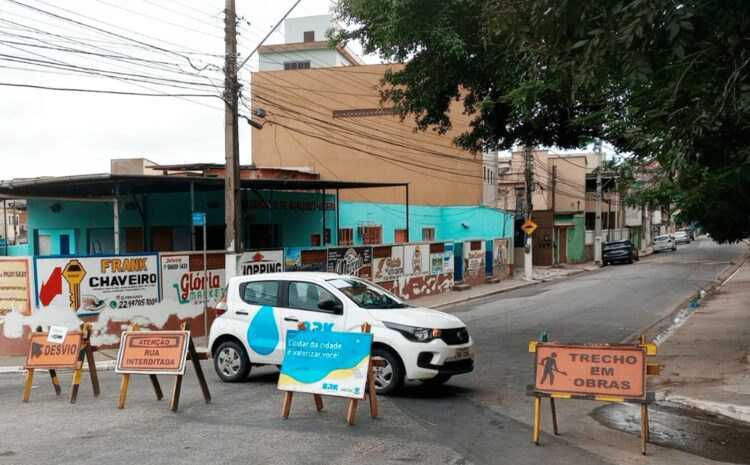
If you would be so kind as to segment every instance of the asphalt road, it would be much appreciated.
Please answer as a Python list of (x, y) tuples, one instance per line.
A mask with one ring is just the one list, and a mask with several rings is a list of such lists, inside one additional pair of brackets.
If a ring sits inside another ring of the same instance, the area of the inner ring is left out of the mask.
[[(652, 447), (650, 457), (640, 457), (637, 437), (604, 427), (589, 415), (600, 403), (581, 401), (558, 402), (562, 437), (543, 435), (541, 447), (531, 445), (531, 401), (523, 394), (531, 376), (532, 355), (527, 352), (527, 343), (545, 329), (552, 340), (574, 342), (619, 342), (670, 313), (674, 306), (712, 281), (741, 251), (740, 246), (718, 246), (705, 239), (668, 253), (648, 257), (633, 265), (614, 266), (472, 302), (447, 310), (463, 318), (477, 344), (477, 367), (474, 373), (456, 378), (440, 389), (411, 384), (400, 397), (381, 398), (381, 419), (369, 420), (365, 405), (361, 405), (355, 426), (345, 424), (346, 401), (326, 398), (326, 410), (316, 414), (311, 396), (297, 395), (288, 421), (280, 418), (282, 395), (275, 390), (276, 368), (255, 369), (249, 380), (236, 386), (219, 382), (208, 362), (203, 362), (214, 401), (204, 405), (192, 371), (185, 378), (179, 413), (170, 412), (167, 399), (157, 403), (147, 377), (133, 377), (125, 410), (116, 409), (120, 376), (110, 372), (101, 373), (102, 395), (94, 399), (85, 379), (76, 405), (69, 404), (64, 397), (56, 398), (47, 377), (37, 375), (30, 404), (20, 403), (23, 381), (20, 375), (0, 375), (0, 464), (120, 464), (143, 463), (377, 464), (390, 463), (459, 464), (535, 463), (553, 464), (644, 463), (708, 463), (699, 457), (661, 447)], [(64, 395), (71, 375), (63, 374)], [(170, 391), (168, 378), (161, 379), (166, 393)]]

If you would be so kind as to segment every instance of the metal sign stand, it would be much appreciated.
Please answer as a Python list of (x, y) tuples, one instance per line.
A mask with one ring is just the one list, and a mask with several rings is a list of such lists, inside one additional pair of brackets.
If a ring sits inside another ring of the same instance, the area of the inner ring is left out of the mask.
[[(645, 398), (641, 399), (624, 398), (611, 396), (597, 395), (585, 395), (569, 393), (549, 393), (536, 391), (535, 385), (528, 385), (526, 395), (534, 397), (533, 443), (538, 446), (540, 442), (541, 418), (541, 398), (547, 396), (550, 400), (551, 416), (554, 435), (559, 435), (556, 415), (555, 398), (572, 399), (595, 400), (609, 402), (624, 402), (641, 404), (641, 453), (647, 456), (647, 445), (650, 440), (649, 435), (649, 427), (648, 404), (654, 401), (654, 392), (646, 392)], [(656, 346), (646, 342), (646, 336), (642, 333), (639, 339), (639, 345), (645, 348), (649, 356), (656, 355)], [(646, 375), (656, 375), (660, 373), (660, 365), (656, 363), (646, 363)], [(532, 341), (529, 345), (529, 352), (536, 352), (536, 341)], [(546, 331), (540, 335), (539, 342), (547, 342), (547, 336)]]

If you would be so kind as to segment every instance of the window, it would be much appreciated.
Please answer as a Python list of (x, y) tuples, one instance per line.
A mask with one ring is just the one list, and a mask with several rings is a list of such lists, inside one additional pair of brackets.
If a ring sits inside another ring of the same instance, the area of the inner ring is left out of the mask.
[(435, 241), (435, 228), (433, 227), (423, 227), (422, 230), (422, 240), (425, 241)]
[(332, 300), (336, 302), (340, 302), (335, 296), (325, 289), (315, 284), (303, 282), (290, 282), (288, 290), (288, 302), (289, 308), (313, 311), (320, 311), (318, 304), (326, 300)]
[(298, 61), (284, 61), (284, 70), (310, 69), (310, 60), (302, 60)]
[(318, 234), (312, 234), (311, 237), (311, 246), (312, 246), (316, 247), (321, 246), (321, 236), (318, 232)]
[(278, 306), (278, 291), (279, 283), (274, 281), (255, 281), (241, 284), (240, 293), (244, 302), (252, 305), (269, 306)]
[(523, 187), (516, 187), (515, 190), (515, 197), (518, 198), (524, 198), (525, 194), (525, 188)]
[(330, 228), (326, 228), (325, 231), (325, 244), (330, 244), (331, 242), (331, 230)]
[(314, 42), (315, 40), (315, 32), (313, 31), (304, 31), (303, 34), (303, 42)]
[(382, 226), (363, 226), (362, 231), (363, 245), (376, 245), (382, 243)]
[(343, 228), (339, 230), (338, 245), (353, 245), (353, 228)]
[(408, 231), (405, 229), (396, 229), (395, 232), (395, 243), (399, 244), (408, 242)]

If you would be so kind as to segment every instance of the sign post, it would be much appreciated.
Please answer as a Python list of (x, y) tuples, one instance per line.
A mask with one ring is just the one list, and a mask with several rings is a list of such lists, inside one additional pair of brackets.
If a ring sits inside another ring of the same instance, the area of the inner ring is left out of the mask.
[(31, 334), (31, 343), (25, 366), (27, 373), (23, 396), (23, 402), (29, 402), (34, 373), (35, 369), (48, 369), (55, 392), (59, 396), (62, 392), (56, 370), (69, 368), (74, 370), (71, 392), (70, 403), (76, 402), (83, 369), (84, 360), (88, 364), (94, 396), (98, 396), (100, 392), (99, 382), (93, 355), (93, 348), (90, 341), (92, 327), (88, 324), (81, 324), (81, 331), (72, 331), (58, 337), (51, 337), (49, 333), (42, 332), (42, 327), (38, 326), (35, 332)]
[(207, 237), (206, 212), (192, 212), (192, 220), (193, 226), (202, 226), (203, 234), (203, 261), (204, 283), (204, 326), (205, 336), (208, 337), (208, 283), (207, 260)]
[(287, 345), (277, 388), (285, 392), (282, 408), (282, 418), (287, 419), (289, 415), (294, 392), (303, 392), (313, 394), (316, 410), (320, 412), (323, 408), (322, 395), (350, 398), (346, 419), (351, 426), (355, 423), (357, 402), (369, 396), (371, 418), (377, 418), (378, 414), (377, 399), (372, 368), (373, 364), (371, 356), (372, 335), (370, 333), (370, 325), (366, 323), (362, 325), (362, 333), (354, 333), (306, 331), (304, 323), (300, 323), (297, 331), (290, 330), (287, 334)]
[(642, 416), (641, 453), (646, 455), (646, 445), (649, 439), (648, 410), (648, 403), (653, 402), (654, 394), (647, 391), (646, 375), (659, 373), (659, 364), (647, 363), (647, 356), (656, 355), (656, 344), (646, 344), (645, 334), (640, 336), (640, 343), (635, 345), (583, 344), (564, 344), (548, 342), (544, 333), (541, 342), (531, 341), (529, 345), (529, 352), (535, 353), (534, 384), (528, 387), (527, 394), (535, 397), (533, 440), (535, 446), (539, 444), (541, 421), (541, 397), (549, 397), (554, 435), (558, 434), (555, 406), (555, 399), (580, 399), (610, 402), (625, 402), (640, 403)]
[(182, 380), (188, 359), (192, 361), (194, 369), (198, 378), (205, 402), (209, 403), (211, 399), (207, 384), (200, 363), (200, 357), (195, 348), (187, 323), (182, 323), (180, 331), (155, 331), (141, 332), (138, 324), (134, 324), (132, 331), (126, 331), (122, 333), (115, 372), (123, 375), (118, 405), (120, 409), (124, 409), (131, 374), (148, 374), (158, 400), (164, 398), (156, 374), (175, 375), (174, 381), (171, 408), (175, 413), (178, 409)]

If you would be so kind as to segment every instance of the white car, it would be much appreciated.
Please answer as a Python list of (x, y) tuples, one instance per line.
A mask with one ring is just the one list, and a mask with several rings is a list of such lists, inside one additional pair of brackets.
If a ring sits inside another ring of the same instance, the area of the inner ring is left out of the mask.
[(675, 243), (684, 243), (689, 244), (691, 241), (688, 233), (684, 230), (677, 230), (673, 235), (673, 236)]
[(464, 324), (454, 316), (426, 308), (411, 307), (383, 289), (363, 279), (322, 272), (289, 272), (235, 277), (230, 279), (219, 309), (226, 309), (212, 324), (209, 336), (209, 347), (217, 374), (224, 382), (237, 382), (246, 378), (253, 365), (282, 365), (287, 332), (303, 322), (308, 330), (319, 331), (359, 332), (362, 323), (369, 322), (373, 336), (372, 357), (383, 360), (382, 366), (375, 367), (375, 383), (378, 394), (389, 394), (399, 389), (406, 380), (419, 380), (425, 383), (442, 384), (452, 376), (472, 371), (474, 364), (474, 344)]
[(661, 235), (654, 238), (653, 249), (654, 252), (667, 251), (672, 251), (676, 250), (676, 243), (671, 236), (667, 235)]

